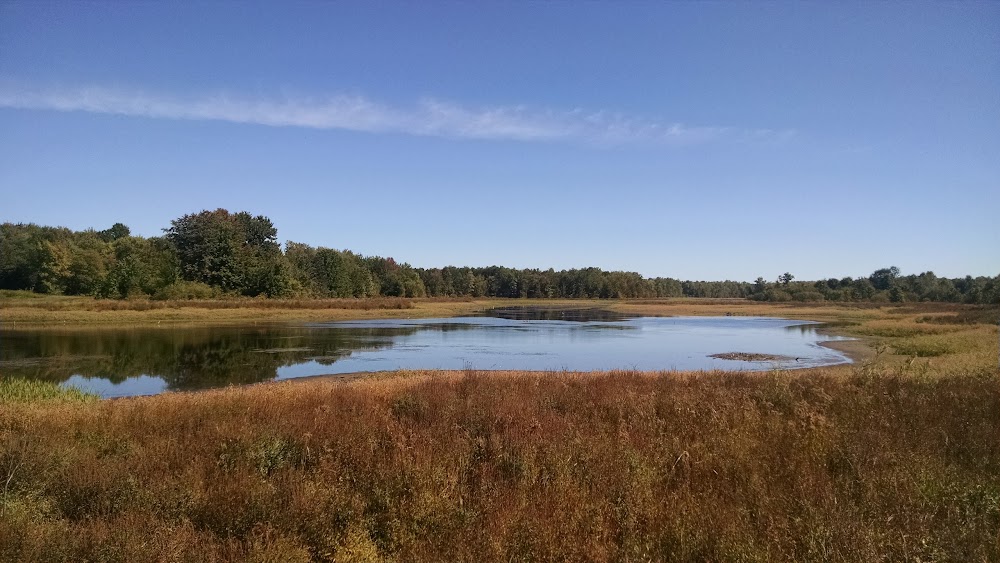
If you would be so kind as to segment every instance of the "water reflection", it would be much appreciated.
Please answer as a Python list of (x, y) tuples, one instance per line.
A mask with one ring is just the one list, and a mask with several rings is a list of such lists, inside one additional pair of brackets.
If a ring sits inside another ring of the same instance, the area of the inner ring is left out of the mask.
[(277, 378), (279, 368), (309, 361), (328, 366), (354, 352), (390, 346), (395, 338), (414, 332), (415, 328), (369, 329), (349, 332), (316, 330), (302, 327), (265, 326), (261, 327), (207, 327), (195, 328), (4, 331), (0, 340), (0, 370), (4, 375), (58, 382), (64, 382), (74, 375), (103, 379), (115, 386), (133, 377), (152, 376), (161, 380), (166, 390), (191, 390), (264, 381)]
[[(490, 312), (495, 316), (445, 319), (383, 320), (325, 323), (298, 326), (276, 325), (225, 327), (16, 331), (4, 330), (0, 336), (0, 374), (69, 383), (109, 396), (151, 394), (169, 390), (191, 390), (321, 374), (398, 369), (529, 369), (533, 370), (658, 369), (764, 369), (823, 365), (847, 361), (843, 355), (818, 345), (829, 338), (817, 333), (815, 324), (768, 318), (740, 317), (700, 317), (632, 318), (597, 310), (542, 310), (535, 308), (507, 308)], [(798, 358), (793, 364), (736, 361), (708, 357), (727, 352), (746, 352)]]
[(551, 321), (586, 322), (610, 322), (627, 320), (636, 316), (605, 309), (593, 308), (558, 308), (523, 306), (494, 308), (484, 312), (483, 316), (514, 320)]

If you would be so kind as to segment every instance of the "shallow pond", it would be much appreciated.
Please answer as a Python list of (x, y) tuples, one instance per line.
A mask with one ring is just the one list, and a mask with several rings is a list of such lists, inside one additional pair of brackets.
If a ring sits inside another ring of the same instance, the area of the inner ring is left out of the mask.
[[(433, 319), (349, 321), (298, 325), (271, 325), (212, 327), (66, 330), (3, 330), (0, 334), (0, 374), (71, 384), (107, 397), (153, 394), (171, 390), (190, 390), (317, 375), (402, 369), (570, 370), (577, 371), (616, 369), (659, 370), (737, 369), (752, 370), (799, 368), (849, 362), (840, 352), (821, 346), (822, 342), (839, 338), (817, 333), (817, 323), (758, 317), (625, 317), (604, 311), (510, 308), (491, 311), (489, 316)], [(733, 353), (742, 360), (711, 357)]]

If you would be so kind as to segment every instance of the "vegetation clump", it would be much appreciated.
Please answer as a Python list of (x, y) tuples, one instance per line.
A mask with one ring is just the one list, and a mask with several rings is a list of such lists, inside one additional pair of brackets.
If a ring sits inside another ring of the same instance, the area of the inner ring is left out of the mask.
[(57, 402), (89, 402), (98, 400), (98, 395), (82, 391), (78, 388), (64, 386), (56, 383), (41, 380), (6, 377), (0, 376), (0, 405), (16, 403), (32, 403), (52, 401)]
[(754, 362), (782, 362), (796, 359), (788, 356), (760, 353), (736, 352), (723, 353), (710, 355), (709, 357), (721, 359)]

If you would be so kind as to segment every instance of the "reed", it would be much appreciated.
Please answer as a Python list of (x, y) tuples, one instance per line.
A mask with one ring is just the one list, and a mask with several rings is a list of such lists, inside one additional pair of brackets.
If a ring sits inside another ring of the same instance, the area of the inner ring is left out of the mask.
[(996, 560), (1000, 555), (996, 534), (1000, 517), (1000, 377), (987, 369), (918, 378), (904, 368), (868, 364), (851, 368), (825, 368), (793, 373), (464, 373), (414, 372), (344, 384), (325, 380), (82, 404), (24, 404), (0, 411), (0, 476), (7, 481), (0, 507), (0, 560), (599, 560)]

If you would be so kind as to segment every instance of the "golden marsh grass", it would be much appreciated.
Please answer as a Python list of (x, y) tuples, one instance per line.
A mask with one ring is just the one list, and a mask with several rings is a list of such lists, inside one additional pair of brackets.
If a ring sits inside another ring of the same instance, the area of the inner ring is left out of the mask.
[[(107, 401), (8, 401), (0, 405), (0, 561), (56, 561), (401, 561), (920, 560), (992, 561), (1000, 559), (1000, 379), (996, 367), (997, 326), (982, 322), (997, 310), (804, 306), (796, 309), (732, 303), (623, 303), (611, 306), (711, 314), (769, 314), (840, 321), (840, 330), (876, 333), (872, 358), (852, 366), (769, 373), (653, 373), (405, 372), (352, 380), (332, 378)], [(941, 348), (939, 356), (892, 353)], [(942, 333), (912, 328), (924, 324), (941, 325)]]

